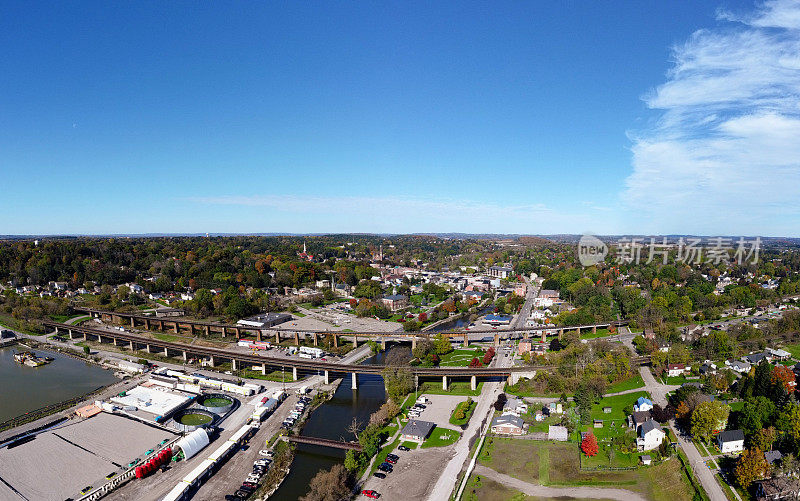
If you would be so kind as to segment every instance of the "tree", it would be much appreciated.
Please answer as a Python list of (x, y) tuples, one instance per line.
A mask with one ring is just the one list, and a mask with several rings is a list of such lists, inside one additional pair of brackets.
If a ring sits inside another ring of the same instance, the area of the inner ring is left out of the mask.
[(589, 431), (584, 437), (581, 443), (581, 449), (586, 456), (591, 457), (598, 453), (598, 444), (595, 436)]
[(776, 430), (774, 427), (770, 426), (771, 427), (759, 429), (751, 439), (752, 446), (763, 451), (771, 451), (777, 436)]
[(738, 460), (734, 469), (734, 474), (737, 482), (742, 489), (748, 489), (752, 482), (758, 479), (763, 478), (769, 473), (769, 466), (762, 451), (757, 448), (754, 448), (743, 451)]
[(482, 367), (482, 364), (480, 360), (476, 357), (474, 357), (471, 361), (469, 365), (470, 368), (473, 368)]
[(784, 389), (788, 393), (794, 392), (795, 376), (793, 370), (781, 365), (777, 365), (772, 372), (772, 381), (773, 385)]
[(386, 389), (387, 396), (396, 402), (400, 402), (409, 393), (414, 390), (414, 380), (413, 376), (408, 370), (397, 367), (385, 367), (382, 373)]
[(502, 411), (504, 407), (507, 400), (507, 395), (506, 397), (505, 393), (500, 393), (497, 398), (496, 402), (494, 404), (494, 408), (498, 411)]
[(347, 470), (352, 472), (359, 468), (360, 462), (359, 454), (356, 450), (349, 449), (346, 454), (344, 462), (344, 466)]
[(449, 353), (453, 351), (452, 345), (449, 337), (447, 337), (444, 333), (440, 333), (436, 336), (433, 348), (438, 355), (443, 355)]
[(773, 368), (766, 360), (762, 360), (756, 367), (754, 373), (754, 387), (753, 394), (759, 396), (770, 396), (773, 385), (772, 378), (772, 372)]
[(708, 439), (713, 431), (723, 428), (727, 420), (730, 411), (730, 407), (717, 401), (701, 402), (692, 413), (690, 420), (691, 431), (692, 435), (699, 438)]
[(753, 436), (756, 432), (764, 427), (770, 421), (772, 416), (775, 412), (775, 405), (770, 399), (761, 396), (746, 399), (738, 416), (738, 425), (748, 437)]
[(312, 478), (309, 484), (310, 489), (306, 496), (299, 499), (302, 501), (339, 501), (350, 498), (352, 491), (352, 476), (342, 464), (336, 464), (329, 470), (320, 471)]
[(483, 360), (483, 364), (488, 366), (495, 354), (495, 351), (493, 347), (490, 347), (484, 355)]
[(794, 442), (794, 447), (796, 448), (800, 447), (800, 406), (796, 403), (788, 403), (779, 414), (776, 420), (776, 427), (781, 431), (785, 433), (787, 437)]

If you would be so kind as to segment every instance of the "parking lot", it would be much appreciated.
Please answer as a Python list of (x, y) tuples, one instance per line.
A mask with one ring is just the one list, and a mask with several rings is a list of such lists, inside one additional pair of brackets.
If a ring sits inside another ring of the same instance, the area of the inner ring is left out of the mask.
[(464, 396), (444, 395), (434, 395), (424, 394), (423, 396), (427, 398), (429, 402), (425, 404), (426, 408), (421, 411), (420, 416), (415, 419), (433, 422), (436, 426), (455, 429), (459, 427), (450, 424), (449, 420), (454, 409), (459, 403), (465, 401), (468, 397)]

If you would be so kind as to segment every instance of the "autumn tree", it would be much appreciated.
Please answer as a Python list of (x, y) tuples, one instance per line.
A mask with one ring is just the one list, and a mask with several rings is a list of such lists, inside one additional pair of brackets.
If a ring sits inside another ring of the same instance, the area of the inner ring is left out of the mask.
[(771, 427), (758, 429), (751, 439), (752, 447), (765, 451), (771, 451), (774, 443), (777, 437), (777, 433), (775, 427), (769, 426)]
[(772, 371), (771, 378), (774, 386), (783, 388), (788, 394), (794, 391), (795, 380), (796, 380), (794, 372), (790, 369), (781, 365), (777, 365)]
[(752, 482), (758, 479), (763, 478), (769, 473), (769, 466), (762, 451), (757, 448), (754, 448), (743, 451), (736, 463), (734, 470), (734, 474), (737, 482), (742, 489), (748, 489)]
[(786, 436), (794, 442), (794, 447), (796, 448), (800, 447), (800, 406), (796, 403), (791, 403), (786, 405), (778, 415), (776, 422), (776, 426), (780, 431), (784, 432)]
[(474, 357), (471, 361), (469, 365), (470, 368), (475, 368), (482, 367), (482, 364), (480, 360), (476, 357)]
[(713, 431), (723, 428), (727, 420), (730, 411), (730, 407), (717, 401), (701, 402), (692, 413), (690, 420), (691, 434), (699, 438), (708, 439)]
[(591, 457), (598, 453), (598, 444), (595, 436), (589, 431), (584, 437), (581, 443), (581, 449), (586, 456)]
[(309, 484), (309, 492), (303, 497), (299, 499), (302, 501), (340, 501), (344, 499), (349, 499), (352, 493), (352, 476), (342, 464), (336, 464), (329, 470), (323, 470), (316, 474), (311, 480)]

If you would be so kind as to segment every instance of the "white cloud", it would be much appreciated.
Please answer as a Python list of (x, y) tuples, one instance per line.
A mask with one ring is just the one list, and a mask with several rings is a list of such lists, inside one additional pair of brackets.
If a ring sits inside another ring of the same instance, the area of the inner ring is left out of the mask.
[(720, 13), (721, 27), (696, 32), (684, 43), (673, 48), (674, 66), (668, 73), (666, 82), (644, 98), (648, 107), (662, 112), (660, 118), (650, 129), (633, 133), (633, 172), (626, 181), (624, 198), (643, 220), (651, 222), (662, 231), (747, 234), (800, 234), (800, 70), (800, 0), (778, 0), (765, 3), (749, 14)]

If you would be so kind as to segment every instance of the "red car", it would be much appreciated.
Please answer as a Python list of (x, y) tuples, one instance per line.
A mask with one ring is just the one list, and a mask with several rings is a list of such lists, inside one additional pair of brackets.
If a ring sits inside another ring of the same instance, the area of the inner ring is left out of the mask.
[(363, 490), (361, 494), (367, 497), (371, 498), (376, 499), (380, 497), (379, 493), (373, 490)]

